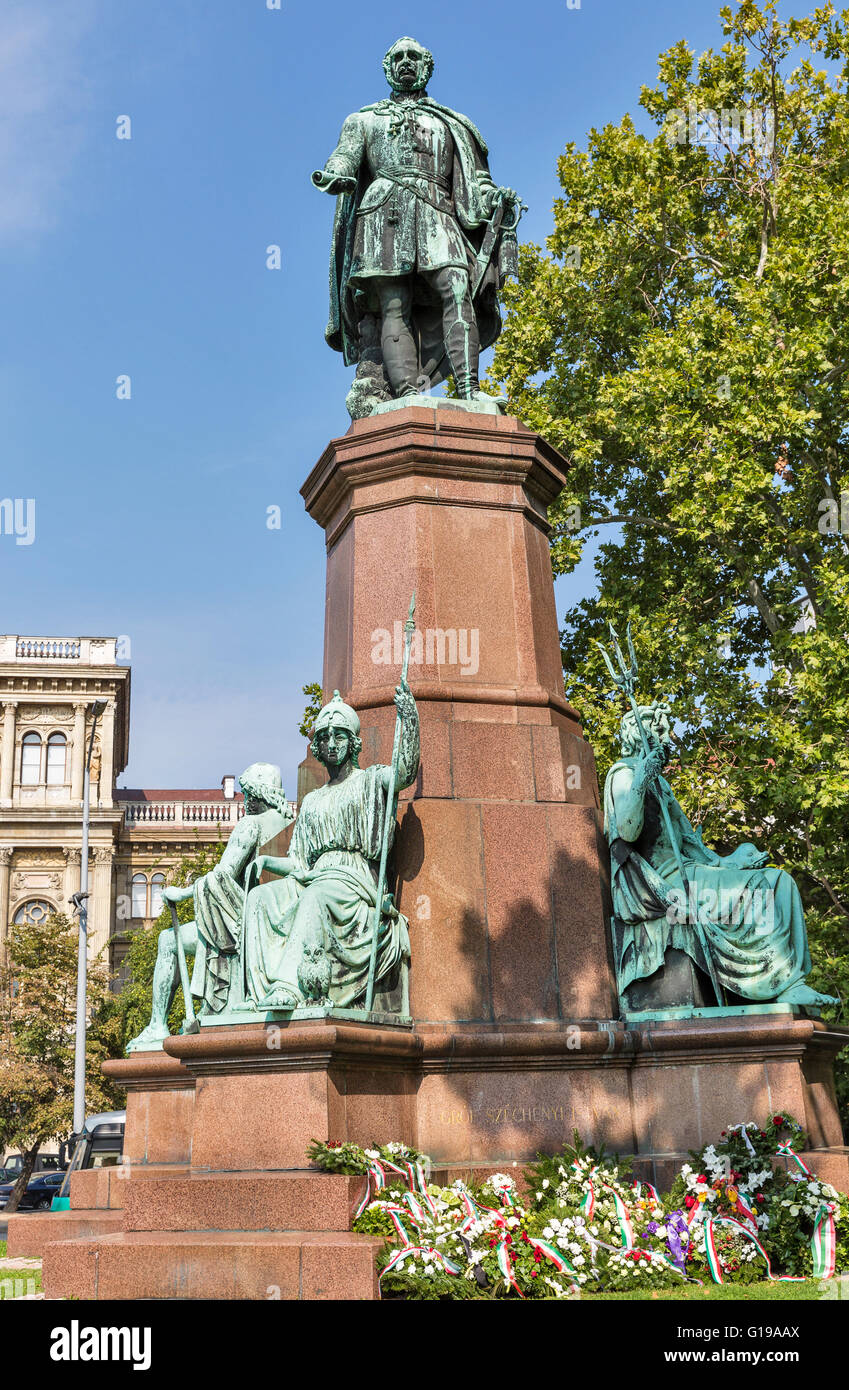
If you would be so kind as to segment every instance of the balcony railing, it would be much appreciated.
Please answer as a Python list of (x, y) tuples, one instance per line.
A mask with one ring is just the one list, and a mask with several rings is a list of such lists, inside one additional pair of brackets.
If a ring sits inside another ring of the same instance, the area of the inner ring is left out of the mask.
[(138, 826), (196, 827), (200, 825), (234, 825), (244, 813), (243, 803), (239, 801), (205, 802), (200, 803), (177, 800), (124, 802), (124, 823), (127, 828)]
[(10, 635), (0, 635), (0, 664), (10, 663), (49, 662), (53, 663), (71, 662), (95, 666), (116, 665), (117, 638), (81, 637), (77, 638)]

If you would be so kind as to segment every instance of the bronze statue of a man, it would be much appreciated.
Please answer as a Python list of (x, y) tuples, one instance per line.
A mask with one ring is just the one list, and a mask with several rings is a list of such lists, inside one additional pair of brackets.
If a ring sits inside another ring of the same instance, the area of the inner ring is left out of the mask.
[(382, 65), (393, 94), (347, 117), (336, 150), (312, 178), (316, 187), (338, 196), (331, 259), (328, 343), (343, 354), (346, 365), (357, 361), (370, 384), (351, 413), (368, 414), (381, 399), (413, 396), (453, 374), (459, 397), (466, 402), (492, 402), (479, 389), (479, 351), (494, 342), (502, 328), (497, 297), (505, 276), (517, 268), (516, 226), (522, 208), (513, 190), (495, 186), (488, 169), (486, 144), (471, 120), (431, 99), (426, 88), (434, 66), (432, 55), (412, 38), (401, 38), (388, 50)]

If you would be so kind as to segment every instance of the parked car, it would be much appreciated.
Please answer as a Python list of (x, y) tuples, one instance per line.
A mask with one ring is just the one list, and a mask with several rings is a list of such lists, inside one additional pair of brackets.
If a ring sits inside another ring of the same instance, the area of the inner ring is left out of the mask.
[(113, 1111), (90, 1116), (86, 1119), (82, 1134), (76, 1144), (71, 1161), (64, 1175), (62, 1185), (55, 1188), (51, 1206), (52, 1211), (68, 1210), (70, 1206), (70, 1179), (74, 1172), (94, 1168), (116, 1166), (121, 1164), (126, 1115), (126, 1111)]
[[(55, 1170), (39, 1174), (31, 1179), (19, 1203), (19, 1210), (46, 1210), (50, 1208), (53, 1197), (58, 1191), (65, 1176), (64, 1172)], [(6, 1182), (0, 1186), (0, 1209), (5, 1208), (15, 1187), (15, 1182)]]

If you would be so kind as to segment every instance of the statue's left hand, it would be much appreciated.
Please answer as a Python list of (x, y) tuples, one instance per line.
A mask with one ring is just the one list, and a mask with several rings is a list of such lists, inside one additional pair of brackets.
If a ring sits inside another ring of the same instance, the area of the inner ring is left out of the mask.
[(499, 186), (492, 191), (491, 198), (491, 202), (492, 210), (495, 210), (499, 202), (503, 202), (507, 208), (519, 202), (519, 196), (515, 190), (505, 186)]
[(399, 715), (403, 720), (416, 712), (415, 701), (409, 686), (406, 681), (402, 681), (396, 688), (394, 697), (394, 701)]

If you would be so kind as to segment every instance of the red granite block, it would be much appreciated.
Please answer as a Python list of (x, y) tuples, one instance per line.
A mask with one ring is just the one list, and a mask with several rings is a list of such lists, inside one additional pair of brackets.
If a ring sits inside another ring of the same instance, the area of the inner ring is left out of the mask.
[(185, 1178), (136, 1179), (126, 1189), (125, 1226), (126, 1231), (203, 1231), (207, 1230), (346, 1231), (365, 1188), (365, 1178), (306, 1171), (275, 1173), (250, 1172), (230, 1173), (195, 1173)]
[(95, 1209), (90, 1211), (76, 1210), (54, 1212), (13, 1214), (8, 1219), (7, 1254), (8, 1258), (41, 1258), (48, 1242), (106, 1235), (122, 1229), (123, 1212), (119, 1210)]

